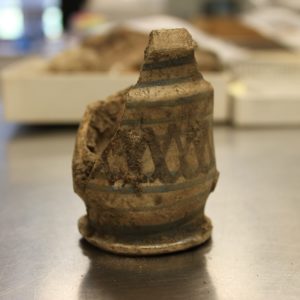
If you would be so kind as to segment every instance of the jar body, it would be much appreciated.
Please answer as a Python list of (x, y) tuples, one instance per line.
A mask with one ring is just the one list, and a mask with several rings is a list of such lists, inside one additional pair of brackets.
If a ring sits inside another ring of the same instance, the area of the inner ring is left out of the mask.
[[(79, 221), (79, 230), (85, 238), (96, 246), (113, 252), (138, 255), (157, 254), (182, 250), (202, 243), (209, 238), (212, 228), (209, 219), (204, 214), (204, 207), (210, 192), (214, 190), (218, 177), (216, 167), (212, 129), (213, 115), (213, 87), (203, 79), (197, 68), (193, 52), (189, 49), (179, 56), (176, 52), (175, 58), (169, 58), (144, 64), (140, 79), (136, 85), (121, 94), (123, 104), (114, 129), (107, 135), (103, 135), (93, 148), (94, 156), (84, 187), (77, 189), (87, 208), (87, 215)], [(102, 115), (96, 107), (84, 121), (78, 134), (78, 141), (83, 141), (89, 128), (96, 115)], [(75, 163), (80, 152), (75, 150)], [(84, 145), (78, 142), (76, 147), (81, 149)], [(74, 184), (76, 189), (77, 181), (75, 176)], [(98, 129), (92, 136), (99, 134)]]

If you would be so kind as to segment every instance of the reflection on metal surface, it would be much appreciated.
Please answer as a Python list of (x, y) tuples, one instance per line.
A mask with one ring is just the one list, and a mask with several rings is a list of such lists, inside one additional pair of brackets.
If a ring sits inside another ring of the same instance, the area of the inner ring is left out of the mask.
[(214, 287), (206, 267), (206, 255), (210, 250), (213, 242), (210, 241), (200, 247), (187, 251), (171, 255), (164, 255), (156, 257), (141, 257), (137, 258), (113, 255), (100, 250), (81, 240), (80, 244), (83, 254), (89, 258), (90, 264), (88, 271), (84, 277), (79, 290), (79, 298), (88, 299), (116, 299), (114, 300), (151, 299), (184, 299), (195, 300), (203, 299), (210, 300), (217, 299)]
[[(11, 183), (28, 183), (34, 181), (37, 183), (45, 180), (46, 176), (48, 181), (57, 180), (61, 179), (62, 180), (71, 179), (70, 163), (70, 155), (72, 154), (74, 141), (74, 133), (75, 126), (66, 126), (62, 127), (52, 126), (29, 126), (16, 128), (14, 132), (12, 132), (9, 143), (6, 144), (6, 149), (5, 154), (8, 171), (8, 178)], [(66, 168), (65, 170), (70, 177), (66, 178), (66, 173), (60, 171), (63, 166)], [(66, 149), (63, 153), (60, 149)], [(40, 176), (42, 172), (45, 176)]]
[(79, 245), (80, 235), (76, 227), (78, 216), (85, 211), (83, 203), (75, 201), (71, 183), (71, 160), (76, 128), (62, 127), (31, 127), (24, 129), (11, 128), (0, 122), (0, 299), (75, 300), (87, 299), (112, 300), (148, 300), (193, 300), (197, 299), (240, 300), (298, 300), (300, 293), (300, 217), (299, 185), (300, 171), (300, 129), (236, 130), (228, 128), (216, 128), (215, 133), (218, 166), (222, 173), (218, 189), (213, 193), (207, 209), (214, 222), (213, 242), (196, 249), (176, 255), (133, 260), (129, 258), (110, 255), (89, 246)]

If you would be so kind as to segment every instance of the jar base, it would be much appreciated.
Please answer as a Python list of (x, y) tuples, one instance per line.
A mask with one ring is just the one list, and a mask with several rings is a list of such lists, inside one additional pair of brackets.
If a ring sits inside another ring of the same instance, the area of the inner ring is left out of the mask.
[(212, 228), (211, 220), (206, 216), (201, 220), (197, 219), (187, 224), (183, 225), (179, 228), (166, 232), (162, 232), (154, 234), (145, 234), (140, 240), (133, 240), (128, 236), (125, 235), (120, 238), (116, 238), (116, 236), (106, 234), (104, 235), (92, 230), (86, 215), (80, 218), (78, 224), (79, 230), (82, 236), (91, 244), (103, 250), (118, 254), (137, 256), (156, 255), (182, 251), (199, 245), (210, 239)]

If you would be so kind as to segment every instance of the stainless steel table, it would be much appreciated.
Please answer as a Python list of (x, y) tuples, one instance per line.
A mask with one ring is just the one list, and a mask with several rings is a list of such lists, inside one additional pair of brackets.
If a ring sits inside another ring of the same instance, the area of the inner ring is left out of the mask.
[(238, 130), (227, 128), (216, 128), (215, 137), (218, 167), (221, 173), (220, 181), (215, 192), (208, 201), (207, 214), (213, 219), (214, 229), (212, 240), (201, 247), (181, 254), (148, 258), (129, 258), (115, 256), (98, 250), (81, 241), (76, 224), (77, 220), (84, 212), (84, 205), (72, 191), (71, 172), (71, 160), (76, 127), (41, 127), (17, 128), (0, 123), (0, 130), (0, 295), (0, 299), (64, 299), (158, 299), (240, 299), (300, 299), (300, 129)]

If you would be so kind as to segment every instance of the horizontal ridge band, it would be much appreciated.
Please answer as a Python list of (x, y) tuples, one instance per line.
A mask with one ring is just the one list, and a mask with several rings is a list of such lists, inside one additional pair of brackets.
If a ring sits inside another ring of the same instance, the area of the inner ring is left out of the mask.
[(142, 66), (142, 70), (144, 71), (151, 70), (166, 68), (171, 67), (181, 66), (187, 64), (189, 64), (193, 62), (196, 62), (193, 54), (190, 54), (190, 55), (182, 57), (176, 58), (178, 59), (167, 60), (159, 61), (161, 62), (146, 63)]
[(185, 104), (189, 104), (203, 101), (207, 99), (208, 98), (213, 96), (213, 92), (210, 90), (204, 92), (184, 97), (180, 97), (175, 99), (170, 99), (158, 101), (130, 101), (126, 102), (126, 109), (133, 109), (143, 107), (160, 107), (164, 106), (171, 107)]
[[(153, 186), (141, 186), (141, 190), (140, 193), (165, 193), (191, 188), (199, 184), (206, 183), (211, 180), (217, 176), (217, 171), (214, 170), (213, 172), (211, 171), (203, 177), (197, 178), (174, 184), (165, 184)], [(118, 188), (109, 185), (105, 186), (100, 186), (94, 183), (87, 183), (87, 189), (97, 190), (97, 191), (110, 193), (131, 194), (137, 194), (136, 190), (132, 186), (126, 187), (122, 187)]]

